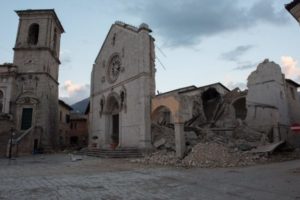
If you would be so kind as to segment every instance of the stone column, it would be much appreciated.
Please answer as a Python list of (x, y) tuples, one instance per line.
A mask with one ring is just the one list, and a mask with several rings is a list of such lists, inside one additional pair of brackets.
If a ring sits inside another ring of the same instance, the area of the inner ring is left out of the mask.
[(182, 123), (176, 123), (174, 124), (175, 126), (175, 140), (176, 152), (176, 156), (180, 158), (182, 158), (184, 156), (185, 150), (185, 139), (184, 128), (184, 124)]

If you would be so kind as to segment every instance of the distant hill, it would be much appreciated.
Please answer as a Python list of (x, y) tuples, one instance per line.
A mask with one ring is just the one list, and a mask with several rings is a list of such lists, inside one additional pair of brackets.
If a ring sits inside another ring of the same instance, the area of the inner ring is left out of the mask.
[(87, 99), (84, 99), (70, 106), (72, 107), (74, 112), (78, 112), (84, 114), (89, 103), (89, 98), (85, 98)]

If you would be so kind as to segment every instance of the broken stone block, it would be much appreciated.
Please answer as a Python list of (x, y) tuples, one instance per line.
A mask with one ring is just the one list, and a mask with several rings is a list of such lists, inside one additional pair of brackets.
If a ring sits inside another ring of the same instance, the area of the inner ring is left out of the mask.
[(198, 138), (195, 132), (191, 131), (190, 132), (186, 132), (185, 135), (186, 135), (186, 139), (187, 141), (192, 140), (197, 140)]
[(160, 139), (154, 142), (154, 144), (153, 144), (155, 148), (158, 148), (162, 146), (166, 143), (166, 140), (163, 138)]
[(169, 151), (175, 151), (175, 144), (167, 143), (165, 144), (165, 148)]
[(249, 151), (253, 149), (254, 147), (246, 143), (244, 143), (237, 145), (237, 148), (242, 151)]

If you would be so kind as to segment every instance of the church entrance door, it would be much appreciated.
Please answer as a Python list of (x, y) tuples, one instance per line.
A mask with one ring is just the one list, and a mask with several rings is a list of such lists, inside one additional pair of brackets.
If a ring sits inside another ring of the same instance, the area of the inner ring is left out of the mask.
[(112, 140), (113, 144), (119, 144), (119, 114), (116, 114), (112, 115)]

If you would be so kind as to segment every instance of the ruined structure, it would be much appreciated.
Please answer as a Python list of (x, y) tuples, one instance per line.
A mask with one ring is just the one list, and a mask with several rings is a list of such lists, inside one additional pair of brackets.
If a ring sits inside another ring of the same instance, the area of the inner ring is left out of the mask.
[(102, 46), (94, 64), (91, 77), (91, 96), (90, 100), (89, 129), (90, 136), (89, 141), (90, 148), (143, 148), (151, 148), (151, 122), (150, 118), (151, 110), (151, 99), (155, 94), (154, 40), (150, 34), (151, 31), (147, 24), (141, 24), (138, 28), (121, 22), (116, 22), (111, 28)]
[(116, 22), (111, 28), (94, 64), (92, 73), (89, 121), (89, 149), (103, 149), (150, 148), (165, 149), (176, 152), (177, 157), (184, 157), (198, 142), (215, 141), (223, 143), (230, 143), (233, 147), (250, 150), (258, 146), (276, 142), (291, 141), (289, 134), (291, 124), (300, 122), (300, 102), (296, 91), (299, 86), (296, 82), (286, 79), (282, 73), (280, 66), (267, 60), (258, 65), (257, 69), (248, 76), (248, 90), (242, 91), (237, 88), (231, 91), (220, 83), (213, 84), (201, 87), (191, 86), (178, 89), (155, 96), (154, 40), (149, 34), (150, 30), (147, 25), (143, 24), (138, 28), (120, 22)]
[[(52, 149), (56, 147), (58, 143), (58, 82), (60, 42), (61, 35), (64, 30), (54, 10), (21, 10), (16, 12), (20, 18), (15, 47), (14, 48), (14, 58), (12, 64), (5, 64), (0, 66), (0, 125), (1, 123), (0, 136), (1, 145), (7, 147), (7, 143), (12, 144), (14, 149), (18, 149), (19, 154), (27, 154), (39, 149)], [(11, 137), (10, 128), (14, 128), (13, 142), (8, 142)], [(6, 154), (2, 150), (1, 155)]]
[(289, 79), (285, 79), (284, 73), (282, 74), (280, 66), (273, 62), (266, 60), (263, 63), (259, 64), (256, 70), (249, 75), (248, 80), (247, 111), (248, 110), (246, 121), (248, 125), (258, 130), (268, 133), (268, 132), (272, 133), (272, 141), (287, 140), (291, 125), (300, 122), (300, 101), (297, 93), (297, 89), (300, 85), (297, 83)]
[[(213, 84), (201, 87), (191, 86), (156, 95), (156, 97), (152, 99), (152, 112), (151, 117), (152, 123), (157, 124), (161, 126), (168, 126), (172, 124), (174, 125), (175, 132), (173, 133), (175, 137), (174, 142), (171, 146), (176, 146), (176, 150), (177, 156), (182, 157), (185, 152), (185, 144), (186, 146), (184, 126), (190, 126), (193, 124), (199, 124), (209, 122), (214, 120), (214, 112), (217, 108), (218, 104), (221, 100), (221, 97), (228, 93), (230, 90), (220, 83), (215, 83), (217, 84)], [(152, 140), (155, 146), (162, 144), (161, 135), (157, 135), (155, 131), (152, 131)], [(168, 132), (165, 128), (163, 132)], [(154, 142), (158, 140), (158, 144)]]
[[(273, 62), (266, 60), (258, 65), (257, 69), (250, 74), (248, 78), (248, 90), (241, 91), (237, 88), (231, 91), (219, 83), (201, 87), (192, 86), (157, 95), (152, 101), (152, 136), (154, 146), (159, 149), (176, 150), (177, 157), (183, 157), (192, 147), (198, 143), (209, 142), (215, 142), (229, 145), (242, 150), (249, 150), (262, 145), (276, 143), (280, 144), (284, 141), (295, 147), (300, 146), (300, 140), (295, 135), (291, 135), (290, 129), (292, 125), (300, 122), (300, 101), (297, 93), (297, 89), (300, 85), (292, 80), (288, 79), (282, 74), (280, 66)], [(177, 128), (179, 123), (182, 128)]]

